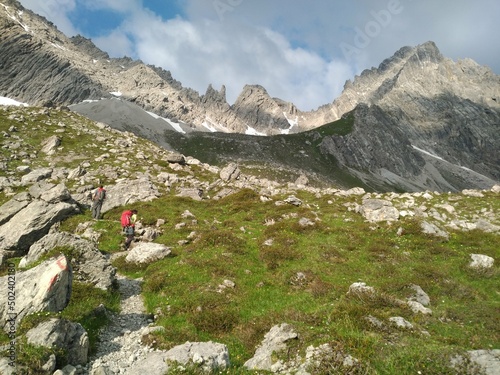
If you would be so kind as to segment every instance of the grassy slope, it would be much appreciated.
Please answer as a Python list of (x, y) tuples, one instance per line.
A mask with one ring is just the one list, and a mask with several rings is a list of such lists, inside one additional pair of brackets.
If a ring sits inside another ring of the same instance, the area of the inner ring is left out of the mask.
[[(212, 340), (228, 344), (233, 366), (229, 373), (247, 373), (240, 366), (253, 355), (256, 346), (273, 325), (286, 322), (294, 326), (300, 337), (288, 354), (293, 357), (294, 351), (303, 354), (307, 346), (328, 343), (360, 360), (360, 364), (352, 373), (403, 374), (421, 372), (427, 374), (457, 373), (447, 367), (451, 355), (473, 349), (500, 348), (499, 315), (500, 301), (498, 260), (491, 271), (477, 272), (467, 269), (471, 253), (479, 253), (498, 258), (498, 235), (476, 232), (452, 232), (449, 241), (422, 235), (415, 220), (403, 220), (395, 226), (367, 224), (359, 214), (349, 211), (345, 205), (355, 199), (329, 196), (317, 196), (299, 191), (296, 195), (305, 202), (301, 207), (263, 203), (254, 191), (244, 190), (219, 201), (194, 201), (165, 194), (161, 199), (138, 206), (144, 225), (153, 225), (159, 217), (166, 220), (162, 235), (155, 241), (172, 246), (174, 256), (143, 268), (133, 268), (119, 259), (116, 264), (122, 273), (144, 277), (144, 295), (148, 310), (158, 316), (157, 324), (166, 326), (165, 332), (146, 339), (165, 349), (187, 341)], [(7, 113), (0, 112), (0, 132), (6, 131), (13, 124), (20, 128), (18, 134), (35, 153), (41, 140), (55, 133), (59, 120), (82, 127), (93, 125), (78, 116), (55, 112), (50, 115), (54, 126), (41, 126), (48, 118), (29, 120), (25, 126), (8, 119)], [(62, 315), (81, 322), (88, 330), (96, 325), (92, 310), (102, 303), (116, 310), (116, 294), (100, 295), (82, 285)], [(95, 225), (102, 232), (100, 247), (103, 252), (116, 252), (119, 240), (118, 208), (105, 214), (105, 219)], [(108, 135), (105, 140), (95, 139), (82, 150), (81, 144), (66, 142), (58, 157), (72, 168), (82, 162), (63, 155), (83, 155), (83, 159), (91, 160), (102, 153), (100, 142), (112, 142)], [(415, 315), (397, 301), (410, 295), (408, 284), (418, 284), (430, 295), (432, 316)], [(472, 215), (484, 209), (498, 214), (500, 203), (498, 196), (490, 193), (484, 198), (465, 198), (455, 203), (458, 211)], [(361, 280), (378, 290), (373, 297), (353, 297), (346, 294), (350, 284)], [(0, 156), (8, 161), (8, 169), (1, 172), (0, 176), (16, 174), (15, 167), (22, 164), (22, 159), (11, 158), (17, 152), (2, 147)], [(413, 330), (402, 331), (390, 325), (387, 318), (400, 315), (415, 325)], [(90, 214), (86, 212), (63, 223), (63, 230), (73, 231), (79, 223), (90, 220)], [(316, 374), (335, 373), (338, 364), (333, 361), (316, 370)], [(370, 314), (385, 323), (383, 328), (372, 327), (364, 318)], [(193, 231), (197, 233), (196, 240), (184, 246), (177, 245)], [(33, 167), (47, 165), (50, 161), (40, 155), (32, 163)], [(316, 222), (313, 226), (301, 227), (297, 222), (304, 217)], [(219, 289), (224, 280), (234, 281), (235, 288)], [(184, 210), (189, 210), (197, 220), (181, 218)], [(24, 330), (40, 317), (26, 319)], [(0, 203), (10, 199), (4, 192), (0, 192)], [(448, 200), (445, 194), (432, 203)], [(65, 133), (71, 135), (74, 127), (68, 126)], [(405, 229), (403, 235), (397, 236), (398, 227)], [(180, 229), (174, 229), (179, 222), (187, 223)]]
[(180, 152), (186, 155), (191, 155), (204, 162), (214, 165), (223, 165), (230, 161), (237, 161), (242, 169), (267, 177), (271, 177), (275, 180), (292, 181), (302, 173), (306, 173), (312, 181), (321, 184), (333, 184), (346, 187), (360, 186), (366, 187), (362, 182), (339, 165), (333, 156), (321, 153), (319, 145), (325, 136), (345, 135), (351, 132), (355, 116), (351, 114), (339, 120), (310, 131), (297, 134), (271, 136), (267, 137), (220, 133), (203, 133), (195, 132), (184, 135), (176, 132), (166, 132), (165, 137), (167, 142), (173, 145)]

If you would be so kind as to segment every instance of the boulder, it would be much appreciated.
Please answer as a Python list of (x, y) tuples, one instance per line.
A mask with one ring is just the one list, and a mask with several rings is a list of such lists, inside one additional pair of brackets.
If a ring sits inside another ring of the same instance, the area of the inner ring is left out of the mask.
[(191, 199), (199, 201), (202, 200), (203, 194), (203, 190), (199, 188), (180, 188), (177, 193), (176, 196), (181, 197), (191, 198)]
[(445, 239), (449, 239), (449, 234), (445, 231), (441, 229), (436, 225), (432, 223), (430, 223), (426, 221), (422, 221), (421, 224), (422, 233), (427, 234), (434, 236), (441, 237)]
[[(475, 350), (469, 351), (464, 355), (457, 355), (451, 359), (451, 366), (462, 373), (467, 374), (500, 375), (500, 349), (494, 349), (490, 350)], [(468, 357), (466, 361), (466, 357)]]
[(481, 369), (485, 375), (496, 375), (500, 374), (500, 349), (494, 349), (492, 350), (477, 350), (469, 351), (468, 353), (472, 362), (476, 363)]
[(472, 254), (470, 255), (472, 260), (470, 264), (469, 265), (470, 268), (477, 269), (488, 269), (493, 267), (494, 263), (494, 258), (490, 257), (486, 255), (478, 254)]
[(111, 264), (109, 259), (101, 253), (93, 242), (75, 235), (65, 232), (53, 232), (45, 236), (30, 247), (27, 255), (22, 258), (19, 267), (27, 267), (35, 262), (46, 253), (57, 247), (64, 247), (71, 248), (73, 257), (72, 262), (72, 266), (75, 279), (92, 284), (101, 289), (107, 289), (111, 287), (115, 278), (116, 270)]
[(24, 255), (32, 244), (44, 236), (48, 233), (52, 225), (61, 221), (70, 216), (79, 212), (79, 208), (76, 204), (67, 202), (49, 203), (42, 200), (35, 200), (18, 212), (6, 223), (0, 227), (0, 249), (15, 251), (19, 255)]
[(58, 147), (61, 145), (61, 140), (58, 136), (54, 135), (49, 137), (42, 142), (42, 147), (41, 152), (42, 152), (48, 155), (53, 155)]
[(407, 304), (413, 313), (416, 314), (420, 313), (424, 315), (432, 315), (432, 310), (423, 306), (420, 302), (410, 300), (410, 301), (407, 302)]
[(408, 298), (408, 300), (413, 301), (419, 302), (421, 305), (426, 306), (430, 305), (430, 299), (426, 292), (418, 285), (412, 284), (409, 286), (414, 292), (414, 294)]
[(52, 348), (54, 347), (66, 350), (68, 357), (68, 362), (74, 365), (84, 365), (87, 363), (89, 346), (89, 340), (86, 330), (78, 323), (74, 323), (64, 319), (52, 319), (41, 323), (37, 326), (26, 333), (27, 342), (31, 344)]
[(16, 214), (26, 207), (30, 203), (31, 199), (30, 195), (26, 193), (19, 193), (10, 200), (1, 206), (0, 211), (0, 226), (7, 222)]
[(0, 358), (0, 374), (5, 375), (14, 375), (17, 373), (15, 365), (11, 365), (15, 362), (11, 362), (11, 360), (7, 358)]
[(156, 186), (147, 178), (139, 178), (141, 179), (129, 180), (123, 180), (118, 182), (112, 186), (105, 187), (107, 191), (107, 195), (102, 207), (101, 212), (104, 213), (114, 208), (122, 206), (129, 206), (137, 202), (149, 202), (159, 197), (160, 194)]
[(222, 344), (211, 342), (186, 342), (185, 344), (176, 346), (165, 353), (165, 361), (176, 363), (183, 365), (194, 364), (202, 368), (206, 372), (213, 373), (219, 370), (223, 370), (230, 366), (229, 353), (227, 346)]
[(366, 294), (370, 295), (374, 293), (375, 293), (375, 289), (371, 286), (367, 286), (366, 283), (362, 282), (358, 282), (351, 284), (347, 293), (349, 295), (359, 295)]
[[(168, 373), (169, 366), (165, 360), (166, 356), (165, 352), (161, 352), (151, 352), (147, 354), (145, 359), (135, 362), (131, 367), (127, 369), (127, 374), (130, 375), (163, 375)], [(92, 375), (106, 375), (110, 374), (103, 368), (101, 367), (90, 374)]]
[(186, 160), (184, 156), (185, 155), (174, 153), (167, 155), (166, 160), (170, 163), (184, 165), (186, 164)]
[(56, 185), (43, 181), (31, 185), (28, 191), (16, 195), (9, 201), (0, 207), (0, 248), (1, 256), (7, 257), (25, 254), (28, 247), (34, 242), (45, 235), (53, 224), (62, 220), (72, 214), (79, 212), (79, 208), (73, 200), (64, 184)]
[[(62, 255), (57, 258), (52, 258), (29, 270), (16, 273), (15, 277), (16, 289), (16, 322), (18, 322), (25, 316), (32, 313), (45, 311), (50, 312), (58, 312), (64, 309), (69, 302), (71, 294), (72, 280), (72, 270), (66, 257)], [(0, 318), (3, 323), (4, 330), (8, 331), (12, 328), (9, 321), (12, 317), (7, 309), (7, 292), (0, 295)], [(0, 277), (0, 285), (8, 285), (9, 276)]]
[(293, 340), (298, 338), (298, 335), (289, 324), (283, 323), (283, 324), (274, 326), (264, 337), (264, 339), (256, 351), (254, 357), (245, 362), (244, 367), (245, 367), (251, 370), (259, 370), (270, 371), (273, 364), (273, 354), (279, 352), (286, 350), (288, 341)]
[(399, 211), (394, 207), (390, 201), (379, 199), (366, 199), (360, 208), (360, 212), (369, 222), (396, 221), (399, 219)]
[(309, 179), (304, 175), (300, 175), (296, 180), (294, 183), (295, 185), (300, 186), (307, 186), (309, 183)]
[(52, 174), (53, 170), (52, 168), (41, 168), (32, 171), (21, 178), (21, 184), (24, 185), (29, 185), (37, 182), (43, 180), (50, 178)]
[(220, 171), (220, 178), (224, 181), (232, 181), (237, 180), (240, 176), (241, 172), (238, 166), (234, 163), (230, 163), (229, 165), (224, 168)]
[(127, 263), (145, 264), (160, 260), (170, 255), (171, 253), (171, 248), (161, 244), (145, 242), (139, 242), (128, 254), (125, 259)]
[(404, 329), (412, 329), (413, 327), (413, 325), (402, 317), (393, 317), (389, 318), (389, 321), (395, 325), (396, 327)]

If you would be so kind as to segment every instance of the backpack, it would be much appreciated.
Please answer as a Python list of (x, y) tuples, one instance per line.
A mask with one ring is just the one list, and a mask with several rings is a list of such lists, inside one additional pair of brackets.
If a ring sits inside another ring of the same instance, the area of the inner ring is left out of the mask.
[(121, 216), (121, 226), (124, 227), (129, 226), (130, 224), (130, 219), (132, 215), (132, 211), (131, 210), (127, 210), (123, 212)]
[(106, 193), (105, 189), (98, 189), (95, 195), (95, 200), (98, 201), (102, 202), (106, 197)]

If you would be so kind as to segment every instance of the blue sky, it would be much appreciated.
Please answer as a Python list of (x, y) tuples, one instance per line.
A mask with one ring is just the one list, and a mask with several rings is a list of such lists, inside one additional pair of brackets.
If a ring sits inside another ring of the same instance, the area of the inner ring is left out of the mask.
[(341, 93), (344, 83), (362, 71), (378, 65), (403, 46), (415, 46), (430, 40), (434, 41), (445, 56), (454, 59), (471, 58), (481, 65), (488, 65), (495, 73), (500, 74), (500, 21), (500, 2), (496, 0), (459, 0), (453, 1), (421, 0), (140, 0), (20, 0), (21, 4), (52, 21), (59, 29), (69, 36), (80, 34), (93, 40), (96, 45), (113, 57), (128, 56), (169, 70), (175, 79), (203, 94), (210, 83), (217, 89), (226, 85), (228, 102), (232, 104), (246, 84), (259, 84), (265, 87), (271, 96), (295, 103), (301, 110), (310, 110), (332, 101)]

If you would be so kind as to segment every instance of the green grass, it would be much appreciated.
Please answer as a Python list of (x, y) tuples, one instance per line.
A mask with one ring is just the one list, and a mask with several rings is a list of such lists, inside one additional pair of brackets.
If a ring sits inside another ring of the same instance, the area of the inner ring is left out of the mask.
[[(498, 257), (497, 235), (475, 232), (452, 232), (449, 241), (420, 234), (418, 220), (401, 223), (406, 233), (398, 237), (396, 228), (384, 225), (375, 228), (362, 220), (361, 216), (347, 211), (340, 202), (329, 205), (306, 193), (297, 194), (311, 207), (276, 206), (271, 203), (261, 203), (254, 192), (243, 191), (218, 202), (180, 202), (161, 199), (151, 206), (149, 214), (158, 217), (167, 217), (171, 226), (182, 221), (181, 214), (187, 207), (196, 217), (197, 223), (182, 231), (184, 236), (194, 229), (198, 234), (197, 240), (185, 246), (176, 246), (180, 234), (173, 231), (164, 234), (160, 241), (173, 247), (175, 256), (153, 264), (142, 271), (147, 309), (160, 315), (158, 323), (168, 328), (155, 336), (156, 345), (165, 349), (186, 341), (214, 340), (228, 344), (235, 367), (240, 366), (253, 355), (255, 348), (273, 325), (285, 322), (293, 325), (299, 333), (303, 344), (299, 350), (305, 351), (306, 343), (318, 345), (327, 342), (343, 348), (363, 363), (356, 373), (379, 373), (398, 374), (417, 369), (426, 373), (454, 373), (448, 367), (450, 355), (474, 349), (499, 347), (498, 310), (500, 306), (498, 294), (499, 276), (498, 267), (483, 273), (467, 269), (471, 251)], [(432, 316), (415, 315), (398, 300), (404, 300), (411, 294), (407, 287), (411, 284), (418, 284), (431, 296)], [(378, 290), (376, 296), (368, 298), (346, 296), (349, 285), (361, 279)], [(388, 318), (401, 315), (415, 326), (413, 330), (406, 332), (390, 326)], [(386, 327), (382, 329), (372, 327), (363, 319), (370, 314), (385, 322)], [(317, 215), (321, 220), (311, 227), (300, 228), (298, 221), (302, 216), (313, 220)], [(236, 284), (235, 289), (218, 287), (228, 278)], [(273, 218), (277, 224), (269, 226), (263, 224)]]

